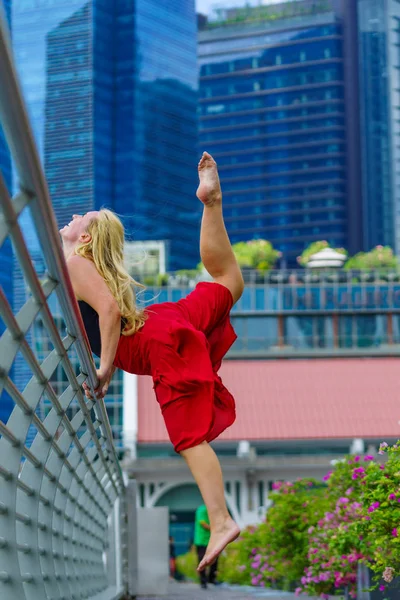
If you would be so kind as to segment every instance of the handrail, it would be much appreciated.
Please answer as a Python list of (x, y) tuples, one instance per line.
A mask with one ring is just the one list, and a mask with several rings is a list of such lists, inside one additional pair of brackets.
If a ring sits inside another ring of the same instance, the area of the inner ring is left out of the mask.
[[(0, 387), (1, 401), (4, 390), (13, 404), (0, 423), (0, 597), (9, 600), (31, 600), (57, 598), (85, 598), (89, 600), (120, 600), (135, 584), (128, 577), (133, 553), (129, 550), (128, 527), (137, 505), (128, 506), (126, 485), (115, 448), (104, 399), (86, 400), (81, 386), (86, 380), (93, 392), (98, 383), (95, 367), (79, 309), (70, 280), (45, 177), (40, 161), (16, 71), (3, 7), (0, 1), (0, 121), (18, 176), (20, 191), (11, 199), (0, 170), (0, 250), (7, 239), (12, 241), (16, 264), (25, 280), (28, 293), (23, 305), (16, 314), (5, 291), (0, 287), (0, 324), (6, 327), (0, 337)], [(46, 276), (40, 280), (23, 234), (20, 217), (29, 207), (47, 269)], [(16, 382), (14, 366), (17, 356), (23, 362), (28, 380), (23, 390)], [(32, 334), (50, 340), (48, 348), (39, 350), (31, 340)], [(62, 316), (68, 333), (63, 337), (57, 323)], [(57, 295), (58, 305), (55, 315), (51, 297)], [(75, 374), (79, 362), (81, 374)]]
[[(0, 4), (0, 71), (1, 75), (0, 98), (0, 120), (18, 173), (21, 189), (37, 204), (37, 209), (32, 214), (39, 240), (44, 253), (50, 278), (60, 283), (56, 291), (68, 330), (76, 340), (76, 347), (83, 373), (87, 375), (92, 391), (97, 387), (97, 376), (88, 341), (79, 309), (73, 291), (65, 260), (60, 243), (60, 239), (46, 180), (42, 168), (14, 63), (8, 30), (3, 8)], [(122, 473), (112, 440), (112, 434), (103, 399), (96, 402), (101, 416), (104, 435), (108, 442), (109, 450), (118, 466), (120, 484), (123, 485)]]

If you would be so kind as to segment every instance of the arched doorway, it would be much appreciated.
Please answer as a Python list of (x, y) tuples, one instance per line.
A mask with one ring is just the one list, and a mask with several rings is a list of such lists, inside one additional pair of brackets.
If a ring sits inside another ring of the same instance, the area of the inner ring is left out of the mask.
[(159, 497), (154, 506), (168, 506), (170, 513), (170, 535), (174, 538), (176, 554), (179, 555), (184, 554), (188, 551), (193, 540), (194, 532), (194, 521), (196, 508), (204, 503), (197, 485), (190, 483), (178, 485), (167, 490)]

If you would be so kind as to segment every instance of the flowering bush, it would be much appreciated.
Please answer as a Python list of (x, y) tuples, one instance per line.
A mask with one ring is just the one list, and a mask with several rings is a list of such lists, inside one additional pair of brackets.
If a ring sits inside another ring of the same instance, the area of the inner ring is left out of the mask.
[[(375, 461), (372, 455), (350, 457), (337, 465), (333, 472), (328, 475), (328, 490), (327, 494), (334, 509), (326, 514), (323, 520), (318, 523), (318, 530), (310, 530), (310, 563), (303, 578), (301, 591), (311, 594), (325, 594), (333, 587), (348, 586), (351, 596), (356, 597), (356, 578), (358, 562), (364, 562), (375, 573), (378, 583), (382, 578), (389, 584), (400, 572), (400, 448), (397, 444), (390, 449), (386, 443), (381, 445), (380, 454), (388, 452), (388, 459), (385, 465)], [(379, 588), (384, 591), (384, 584)]]
[(398, 260), (389, 246), (384, 246), (379, 245), (368, 252), (361, 252), (350, 258), (345, 265), (345, 269), (354, 270), (360, 270), (367, 269), (371, 270), (376, 269), (395, 269), (398, 265)]
[(338, 498), (333, 512), (327, 512), (318, 523), (318, 527), (310, 527), (309, 532), (309, 538), (308, 565), (305, 570), (305, 574), (301, 580), (302, 585), (297, 591), (304, 591), (309, 594), (327, 597), (332, 589), (348, 587), (351, 598), (356, 596), (357, 566), (359, 561), (364, 557), (357, 547), (356, 541), (349, 535), (343, 535), (349, 531), (349, 524), (362, 519), (362, 505), (358, 502), (352, 502), (348, 496)]
[[(308, 479), (295, 482), (278, 483), (274, 484), (274, 490), (270, 497), (274, 504), (268, 511), (267, 520), (257, 527), (247, 529), (236, 543), (228, 547), (220, 569), (222, 579), (231, 583), (250, 583), (255, 586), (289, 588), (292, 583), (298, 581), (302, 575), (307, 564), (308, 542), (308, 529), (321, 518), (327, 505), (320, 484), (314, 480)], [(236, 573), (240, 573), (240, 582)]]
[(387, 459), (383, 464), (370, 455), (349, 457), (337, 463), (324, 479), (327, 485), (322, 490), (314, 480), (301, 480), (294, 483), (276, 483), (270, 498), (274, 503), (267, 513), (267, 518), (261, 525), (247, 529), (236, 543), (228, 547), (222, 560), (220, 570), (223, 581), (250, 584), (257, 586), (287, 588), (297, 586), (296, 592), (324, 597), (346, 587), (353, 598), (357, 594), (357, 569), (360, 562), (368, 566), (376, 575), (376, 587), (383, 591), (394, 578), (400, 576), (400, 442), (392, 447), (385, 443), (381, 444), (379, 454), (387, 454)]

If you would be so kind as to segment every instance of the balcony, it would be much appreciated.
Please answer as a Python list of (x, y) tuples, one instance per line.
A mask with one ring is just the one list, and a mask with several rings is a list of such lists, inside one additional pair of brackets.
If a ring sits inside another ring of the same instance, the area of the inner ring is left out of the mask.
[[(280, 270), (261, 274), (255, 271), (244, 271), (246, 286), (242, 297), (232, 309), (232, 321), (239, 338), (228, 355), (231, 358), (283, 358), (349, 356), (393, 356), (400, 352), (400, 274), (395, 271), (340, 271), (316, 274), (305, 270), (289, 271)], [(161, 286), (150, 285), (139, 297), (148, 304), (170, 301), (174, 302), (186, 296), (194, 287), (199, 278), (194, 272), (187, 274), (177, 273), (162, 277)]]

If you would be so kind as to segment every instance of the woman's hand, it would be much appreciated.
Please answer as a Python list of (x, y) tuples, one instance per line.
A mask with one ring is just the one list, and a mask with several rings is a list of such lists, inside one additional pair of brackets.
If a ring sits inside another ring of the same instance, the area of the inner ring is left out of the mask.
[[(98, 385), (95, 391), (95, 397), (99, 399), (100, 398), (104, 398), (108, 392), (109, 384), (115, 371), (115, 367), (112, 367), (106, 371), (99, 369), (96, 372), (98, 380)], [(83, 383), (83, 387), (85, 391), (85, 394), (88, 399), (93, 399), (90, 389), (87, 383)]]

